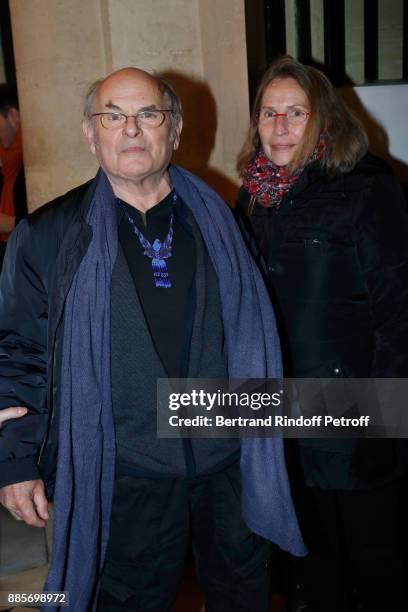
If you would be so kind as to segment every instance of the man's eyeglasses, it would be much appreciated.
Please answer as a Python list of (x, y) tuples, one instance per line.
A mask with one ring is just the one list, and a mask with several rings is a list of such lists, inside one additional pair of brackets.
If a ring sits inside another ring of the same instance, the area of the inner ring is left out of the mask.
[(298, 108), (291, 109), (286, 113), (276, 113), (268, 108), (264, 108), (258, 113), (257, 118), (260, 123), (265, 123), (274, 121), (278, 117), (284, 117), (287, 121), (289, 125), (300, 125), (304, 123), (310, 115), (311, 113)]
[(126, 115), (117, 111), (111, 112), (95, 113), (91, 115), (94, 117), (99, 116), (102, 126), (107, 129), (115, 129), (123, 127), (127, 122), (128, 118), (133, 117), (136, 123), (139, 127), (154, 128), (161, 126), (164, 122), (166, 117), (166, 113), (171, 113), (171, 109), (155, 109), (153, 110), (144, 110), (132, 115)]

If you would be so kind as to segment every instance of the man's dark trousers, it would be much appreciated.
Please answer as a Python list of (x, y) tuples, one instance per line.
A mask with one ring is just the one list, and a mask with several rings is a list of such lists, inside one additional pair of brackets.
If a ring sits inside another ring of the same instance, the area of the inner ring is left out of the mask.
[(123, 477), (116, 480), (111, 521), (110, 539), (98, 607), (99, 612), (115, 612), (121, 610), (133, 610), (143, 612), (166, 612), (172, 609), (183, 572), (187, 548), (191, 537), (198, 576), (204, 593), (207, 612), (262, 612), (268, 610), (269, 576), (267, 564), (270, 553), (270, 543), (249, 531), (241, 518), (240, 505), (240, 481), (239, 464), (235, 464), (215, 474), (188, 479), (161, 478), (155, 479)]

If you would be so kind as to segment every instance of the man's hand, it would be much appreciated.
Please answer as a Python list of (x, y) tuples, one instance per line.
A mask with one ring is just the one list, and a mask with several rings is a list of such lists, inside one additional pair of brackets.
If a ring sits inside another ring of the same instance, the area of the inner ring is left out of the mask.
[(49, 518), (48, 509), (48, 503), (45, 494), (44, 485), (41, 480), (31, 480), (5, 486), (0, 489), (0, 502), (11, 514), (17, 520), (23, 520), (29, 525), (37, 527), (44, 527), (47, 519)]
[[(48, 517), (48, 503), (45, 495), (43, 482), (40, 480), (32, 480), (5, 486), (0, 489), (0, 502), (11, 514), (16, 520), (23, 521), (30, 525), (43, 528)], [(0, 410), (0, 425), (7, 420), (20, 417), (27, 413), (27, 408), (21, 407), (12, 407)]]
[(21, 407), (10, 407), (12, 408), (1, 409), (0, 412), (0, 428), (2, 424), (2, 423), (10, 419), (16, 418), (20, 417), (24, 415), (28, 412), (27, 408)]

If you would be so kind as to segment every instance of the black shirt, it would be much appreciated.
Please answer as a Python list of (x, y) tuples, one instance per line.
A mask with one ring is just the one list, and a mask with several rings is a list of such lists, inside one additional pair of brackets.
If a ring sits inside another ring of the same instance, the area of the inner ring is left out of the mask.
[[(129, 267), (156, 350), (169, 377), (186, 377), (194, 308), (194, 283), (196, 263), (196, 254), (194, 238), (185, 219), (185, 205), (178, 196), (174, 203), (174, 190), (145, 214), (118, 198), (119, 212), (119, 241)], [(172, 252), (171, 256), (165, 260), (171, 285), (169, 288), (155, 286), (151, 258), (144, 254), (144, 248), (134, 230), (133, 226), (126, 216), (129, 215), (138, 229), (152, 245), (156, 237), (163, 243), (169, 231), (171, 213), (174, 209)]]

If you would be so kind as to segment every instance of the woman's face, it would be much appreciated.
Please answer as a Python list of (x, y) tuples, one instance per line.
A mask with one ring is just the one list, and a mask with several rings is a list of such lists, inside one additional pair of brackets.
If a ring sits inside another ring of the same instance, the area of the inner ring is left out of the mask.
[[(290, 162), (297, 151), (301, 142), (307, 125), (308, 115), (302, 114), (310, 111), (310, 105), (306, 94), (295, 79), (288, 77), (273, 80), (266, 88), (262, 97), (258, 125), (258, 130), (263, 149), (267, 157), (278, 166), (285, 166)], [(301, 116), (301, 123), (297, 122)]]

